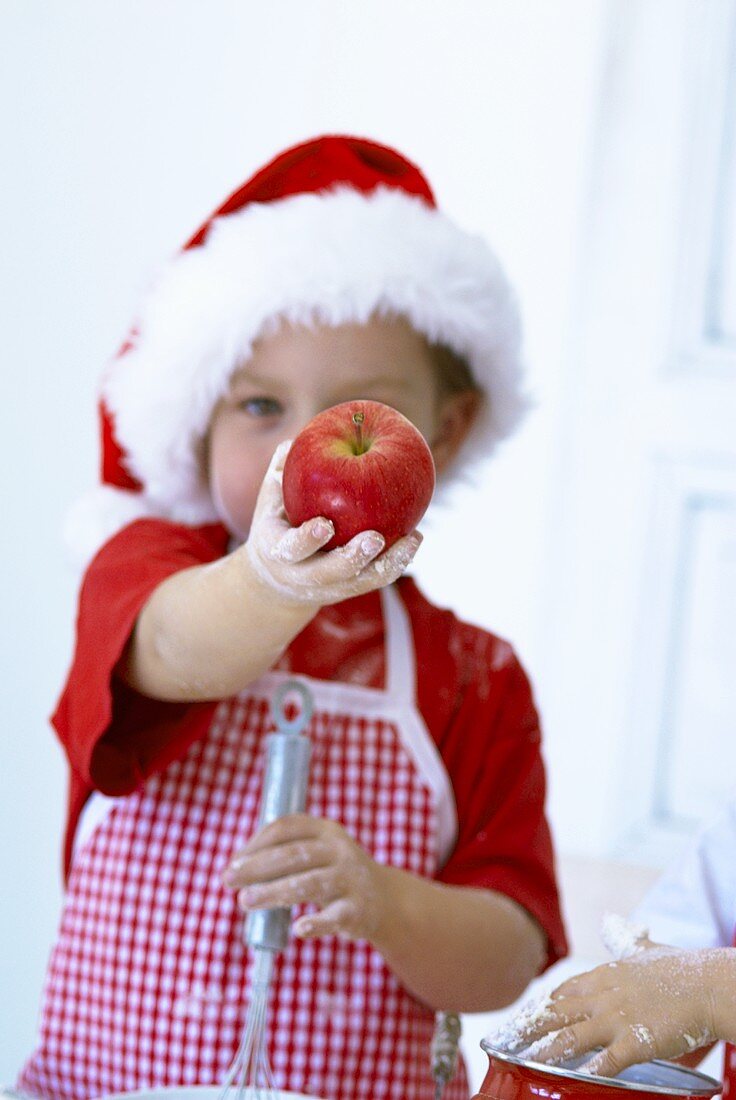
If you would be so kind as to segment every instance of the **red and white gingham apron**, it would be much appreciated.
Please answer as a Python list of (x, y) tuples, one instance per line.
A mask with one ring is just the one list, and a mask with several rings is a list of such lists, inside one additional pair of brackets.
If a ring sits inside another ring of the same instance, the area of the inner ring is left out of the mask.
[[(271, 672), (217, 707), (208, 735), (134, 794), (114, 800), (96, 796), (78, 840), (58, 939), (51, 958), (44, 995), (39, 1047), (22, 1072), (18, 1088), (33, 1095), (73, 1100), (138, 1089), (222, 1082), (237, 1047), (247, 1015), (250, 963), (243, 939), (243, 916), (220, 877), (230, 858), (255, 831), (259, 809), (265, 736), (273, 727), (268, 706), (277, 686), (292, 674)], [(442, 866), (455, 842), (457, 824), (450, 780), (416, 705), (414, 652), (408, 614), (393, 587), (381, 591), (386, 633), (386, 690), (304, 678), (316, 704), (308, 732), (313, 744), (308, 812), (340, 822), (375, 859), (429, 878)], [(434, 1100), (428, 1057), (435, 1014), (409, 995), (371, 945), (331, 937), (305, 942), (293, 940), (277, 962), (269, 1013), (268, 1050), (277, 1086), (332, 1100), (385, 1097), (406, 1100)], [(462, 1064), (443, 1100), (467, 1100), (469, 1089)]]

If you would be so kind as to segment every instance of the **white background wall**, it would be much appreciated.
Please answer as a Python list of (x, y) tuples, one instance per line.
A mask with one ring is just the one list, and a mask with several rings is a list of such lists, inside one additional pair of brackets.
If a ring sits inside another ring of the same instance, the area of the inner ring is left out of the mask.
[[(430, 519), (416, 574), (431, 597), (513, 640), (539, 689), (542, 710), (550, 687), (547, 545), (560, 465), (560, 421), (568, 383), (568, 352), (578, 319), (575, 311), (601, 81), (610, 31), (605, 0), (454, 0), (373, 0), (355, 5), (326, 0), (282, 0), (266, 5), (221, 0), (136, 2), (4, 0), (0, 37), (3, 173), (2, 288), (5, 358), (1, 403), (4, 478), (2, 762), (0, 766), (0, 990), (0, 1081), (10, 1080), (31, 1045), (41, 980), (60, 905), (60, 839), (66, 772), (46, 721), (62, 681), (73, 637), (74, 581), (61, 558), (60, 527), (66, 506), (93, 481), (96, 469), (95, 385), (101, 368), (112, 354), (152, 273), (226, 193), (282, 147), (325, 130), (355, 132), (394, 144), (423, 165), (446, 212), (494, 243), (520, 293), (525, 314), (530, 385), (539, 406), (523, 431), (484, 472), (481, 484), (458, 493), (453, 506)], [(576, 854), (575, 830), (560, 811), (570, 785), (587, 779), (574, 769), (576, 747), (556, 728), (555, 755), (568, 761), (563, 791), (552, 774), (553, 825), (560, 821), (564, 850)]]

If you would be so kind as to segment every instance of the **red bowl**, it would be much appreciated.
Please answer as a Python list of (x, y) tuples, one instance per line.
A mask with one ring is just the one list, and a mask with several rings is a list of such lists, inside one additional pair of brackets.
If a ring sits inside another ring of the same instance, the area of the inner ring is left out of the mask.
[(615, 1078), (595, 1077), (577, 1071), (589, 1055), (556, 1067), (527, 1061), (519, 1056), (493, 1047), (485, 1040), (480, 1043), (489, 1058), (489, 1069), (480, 1090), (474, 1100), (574, 1100), (624, 1100), (612, 1095), (612, 1090), (636, 1093), (632, 1100), (661, 1100), (665, 1097), (682, 1098), (710, 1098), (722, 1092), (721, 1083), (701, 1073), (666, 1061), (653, 1061), (629, 1067)]

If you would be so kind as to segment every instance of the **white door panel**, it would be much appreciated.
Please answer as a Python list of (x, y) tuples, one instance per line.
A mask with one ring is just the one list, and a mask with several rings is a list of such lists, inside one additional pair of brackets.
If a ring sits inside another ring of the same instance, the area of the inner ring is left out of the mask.
[(602, 89), (598, 148), (593, 166), (563, 434), (547, 571), (549, 660), (542, 686), (547, 717), (553, 816), (560, 844), (568, 851), (666, 860), (683, 828), (691, 832), (736, 785), (736, 232), (736, 0), (639, 0), (634, 4), (611, 3), (611, 48)]
[(732, 791), (736, 774), (736, 643), (734, 639), (736, 616), (736, 486), (731, 497), (701, 496), (693, 498), (683, 519), (680, 582), (676, 596), (671, 648), (662, 707), (663, 721), (655, 800), (655, 808), (662, 818), (698, 821), (711, 806), (718, 807)]

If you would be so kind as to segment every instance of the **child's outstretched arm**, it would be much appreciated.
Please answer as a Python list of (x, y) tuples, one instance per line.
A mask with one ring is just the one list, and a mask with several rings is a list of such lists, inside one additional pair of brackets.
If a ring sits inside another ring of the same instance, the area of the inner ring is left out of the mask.
[(647, 942), (646, 948), (623, 960), (606, 964), (567, 981), (551, 995), (549, 1005), (535, 1015), (534, 1023), (519, 1032), (517, 1048), (536, 1061), (554, 1063), (573, 1058), (599, 1047), (604, 1048), (585, 1065), (588, 1072), (611, 1077), (629, 1065), (655, 1058), (676, 1058), (719, 1040), (736, 1041), (736, 948), (685, 950)]
[(384, 538), (376, 531), (361, 532), (345, 546), (319, 553), (335, 532), (329, 520), (317, 517), (291, 529), (284, 514), (281, 480), (288, 442), (277, 448), (261, 487), (247, 543), (217, 562), (182, 570), (160, 583), (142, 609), (118, 670), (125, 681), (142, 694), (167, 701), (191, 701), (224, 698), (240, 691), (273, 665), (286, 647), (324, 605), (335, 603), (394, 582), (409, 565), (422, 538), (417, 532), (397, 541), (383, 555)]

